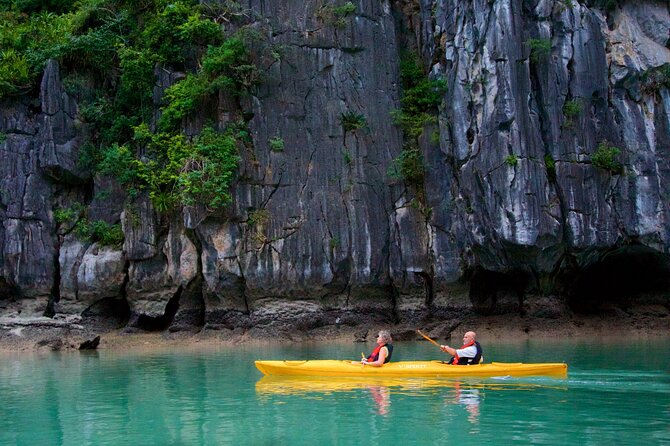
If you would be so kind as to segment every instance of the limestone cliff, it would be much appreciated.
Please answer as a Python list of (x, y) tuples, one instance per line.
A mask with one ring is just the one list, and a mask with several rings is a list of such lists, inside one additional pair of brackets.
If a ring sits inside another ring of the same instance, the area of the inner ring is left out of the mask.
[[(220, 121), (247, 115), (254, 148), (242, 153), (233, 204), (220, 214), (193, 207), (178, 215), (160, 215), (145, 196), (129, 198), (111, 178), (91, 177), (76, 164), (83, 137), (78, 105), (64, 90), (58, 63), (51, 61), (45, 69), (38, 101), (21, 98), (1, 104), (0, 119), (0, 305), (5, 314), (97, 314), (111, 308), (130, 314), (129, 324), (149, 328), (289, 326), (304, 329), (369, 320), (387, 322), (449, 317), (466, 312), (489, 314), (512, 312), (554, 317), (570, 310), (594, 311), (606, 302), (642, 297), (667, 306), (670, 277), (670, 81), (652, 82), (649, 75), (670, 65), (670, 12), (666, 1), (623, 1), (608, 10), (577, 0), (478, 0), (354, 1), (356, 11), (336, 26), (324, 19), (322, 0), (248, 0), (243, 6), (248, 22), (282, 52), (280, 57), (263, 61), (263, 79), (252, 95), (231, 108), (226, 97), (217, 98)], [(399, 63), (402, 50), (417, 50), (432, 78), (445, 78), (448, 84), (436, 125), (427, 125), (419, 141), (424, 170), (421, 192), (388, 174), (403, 148), (405, 136), (390, 116), (400, 105)], [(125, 241), (119, 250), (79, 240), (71, 229), (56, 223), (53, 210), (81, 201), (101, 220), (122, 223)], [(157, 67), (155, 98), (157, 109), (164, 89), (181, 76)], [(599, 147), (618, 147), (617, 168), (593, 162)], [(345, 114), (363, 116), (365, 125), (351, 130), (342, 123)]]

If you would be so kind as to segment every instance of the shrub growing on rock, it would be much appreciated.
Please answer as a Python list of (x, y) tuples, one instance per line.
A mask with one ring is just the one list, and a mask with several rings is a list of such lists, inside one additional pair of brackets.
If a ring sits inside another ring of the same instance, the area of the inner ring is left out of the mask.
[(617, 161), (617, 157), (621, 152), (619, 148), (609, 145), (608, 141), (604, 141), (599, 144), (597, 149), (591, 157), (593, 165), (606, 170), (614, 174), (621, 174), (623, 171), (623, 165)]

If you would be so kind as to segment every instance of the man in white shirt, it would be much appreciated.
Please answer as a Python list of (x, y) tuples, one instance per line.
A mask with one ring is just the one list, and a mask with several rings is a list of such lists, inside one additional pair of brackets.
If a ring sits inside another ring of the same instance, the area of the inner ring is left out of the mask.
[(453, 356), (450, 364), (466, 365), (477, 364), (481, 361), (482, 353), (481, 347), (476, 340), (476, 333), (472, 331), (469, 331), (464, 334), (462, 347), (458, 349), (453, 348), (448, 345), (440, 345), (441, 350)]

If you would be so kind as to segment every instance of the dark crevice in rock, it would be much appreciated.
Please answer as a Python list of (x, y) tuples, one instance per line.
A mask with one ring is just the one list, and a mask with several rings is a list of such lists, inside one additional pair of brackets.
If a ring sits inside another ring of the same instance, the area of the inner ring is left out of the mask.
[(311, 166), (313, 162), (314, 157), (316, 153), (316, 149), (313, 149), (310, 154), (310, 156), (309, 160), (307, 164), (307, 175), (298, 195), (301, 201), (304, 194), (304, 193), (307, 188), (311, 178), (311, 170), (312, 172)]
[(474, 270), (471, 278), (470, 293), (470, 299), (474, 310), (478, 313), (484, 315), (491, 315), (511, 313), (520, 313), (522, 309), (523, 297), (528, 286), (529, 282), (529, 277), (526, 272), (516, 271), (512, 271), (505, 273), (490, 271), (480, 268)]
[(239, 257), (237, 257), (238, 267), (240, 276), (239, 281), (239, 289), (245, 306), (245, 310), (244, 315), (250, 315), (251, 312), (249, 302), (249, 297), (247, 294), (246, 279), (244, 275), (244, 270), (243, 266)]
[(53, 281), (47, 305), (44, 311), (43, 316), (52, 318), (56, 315), (55, 305), (60, 299), (60, 292), (61, 274), (59, 257), (61, 244), (59, 236), (54, 237), (55, 243), (53, 260), (54, 270)]
[(573, 272), (574, 279), (566, 290), (568, 307), (577, 313), (592, 314), (601, 312), (606, 305), (615, 304), (624, 307), (634, 303), (670, 305), (670, 256), (658, 252), (644, 246), (634, 245), (624, 247), (605, 253), (596, 261), (578, 271)]
[(9, 128), (0, 131), (6, 135), (32, 136), (33, 136), (37, 135), (38, 131), (37, 129), (32, 132), (28, 132), (24, 130), (16, 128)]
[(180, 299), (183, 293), (184, 289), (181, 285), (174, 296), (170, 299), (166, 305), (165, 310), (163, 315), (159, 317), (153, 317), (143, 314), (139, 315), (132, 325), (137, 328), (148, 331), (162, 331), (167, 329), (171, 325), (174, 320), (180, 305)]
[(184, 233), (191, 242), (195, 246), (197, 254), (197, 268), (195, 276), (186, 286), (179, 302), (179, 307), (175, 313), (174, 317), (170, 324), (169, 330), (173, 332), (177, 331), (198, 329), (204, 326), (205, 322), (206, 306), (203, 293), (203, 285), (205, 282), (203, 271), (202, 256), (202, 243), (193, 229), (185, 229)]
[(434, 298), (433, 283), (433, 279), (432, 275), (427, 272), (422, 271), (420, 272), (415, 272), (414, 274), (420, 277), (424, 284), (425, 290), (425, 307), (432, 311)]
[[(124, 278), (121, 286), (119, 291), (120, 297), (129, 309), (128, 295), (127, 297), (127, 290), (130, 279), (130, 273), (129, 275), (130, 265), (130, 260), (126, 259), (123, 270), (124, 274)], [(129, 313), (128, 317), (131, 315)]]
[(204, 278), (198, 274), (185, 288), (179, 300), (179, 305), (172, 319), (168, 328), (170, 332), (187, 331), (199, 331), (205, 324), (205, 303), (202, 291), (203, 282)]

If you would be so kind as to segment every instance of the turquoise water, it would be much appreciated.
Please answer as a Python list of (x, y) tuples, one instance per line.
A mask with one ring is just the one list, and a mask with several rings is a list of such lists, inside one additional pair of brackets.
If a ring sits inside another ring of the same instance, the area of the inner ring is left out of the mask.
[[(657, 445), (670, 444), (670, 340), (641, 342), (485, 344), (486, 361), (531, 362), (569, 362), (568, 379), (530, 378), (447, 380), (386, 380), (378, 381), (307, 379), (302, 380), (264, 379), (252, 364), (254, 359), (360, 358), (360, 350), (372, 348), (361, 344), (257, 347), (241, 346), (202, 351), (65, 353), (0, 355), (0, 445), (210, 445), (357, 444), (500, 444)], [(393, 360), (441, 359), (441, 353), (427, 343), (397, 343)]]

